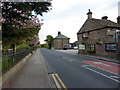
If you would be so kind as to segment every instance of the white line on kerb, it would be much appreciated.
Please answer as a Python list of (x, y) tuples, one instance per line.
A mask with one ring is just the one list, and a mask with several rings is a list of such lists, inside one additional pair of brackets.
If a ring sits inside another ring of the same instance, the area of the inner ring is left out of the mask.
[(96, 73), (108, 78), (115, 81), (120, 83), (120, 81), (113, 78), (111, 78), (111, 77), (99, 72), (90, 68), (86, 67), (86, 65), (83, 65), (81, 66), (91, 71), (96, 72)]
[(110, 75), (111, 78), (120, 78), (119, 76), (116, 76)]

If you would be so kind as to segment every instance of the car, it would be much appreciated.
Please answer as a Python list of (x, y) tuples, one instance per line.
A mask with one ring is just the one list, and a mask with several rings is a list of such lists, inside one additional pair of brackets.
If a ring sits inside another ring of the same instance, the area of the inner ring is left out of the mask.
[(77, 50), (79, 48), (76, 46), (75, 45), (74, 50)]
[(13, 49), (8, 49), (8, 51), (13, 51)]

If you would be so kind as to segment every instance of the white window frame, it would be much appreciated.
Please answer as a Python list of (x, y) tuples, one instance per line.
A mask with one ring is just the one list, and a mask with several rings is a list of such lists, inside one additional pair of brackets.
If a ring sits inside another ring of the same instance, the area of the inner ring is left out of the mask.
[(95, 50), (95, 44), (90, 44), (89, 47), (90, 50)]

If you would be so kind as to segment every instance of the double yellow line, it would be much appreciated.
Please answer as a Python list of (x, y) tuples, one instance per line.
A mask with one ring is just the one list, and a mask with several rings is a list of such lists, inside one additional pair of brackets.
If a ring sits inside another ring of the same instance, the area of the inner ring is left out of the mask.
[(0, 30), (2, 30), (2, 26), (0, 24)]
[(58, 75), (59, 74), (50, 74), (52, 77), (55, 84), (58, 89), (62, 89), (63, 90), (63, 89), (67, 90), (67, 88), (63, 82)]

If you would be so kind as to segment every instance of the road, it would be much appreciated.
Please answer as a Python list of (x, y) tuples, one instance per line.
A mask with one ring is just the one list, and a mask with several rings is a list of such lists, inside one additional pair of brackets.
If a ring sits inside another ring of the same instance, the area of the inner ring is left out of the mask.
[(86, 57), (82, 55), (78, 55), (76, 50), (56, 50), (40, 49), (40, 51), (42, 54), (47, 66), (48, 72), (49, 73), (51, 73), (58, 74), (60, 78), (64, 84), (67, 88), (118, 88), (120, 83), (120, 72), (119, 74), (118, 69), (119, 65), (117, 64), (105, 61), (101, 61), (97, 59), (89, 57)]

